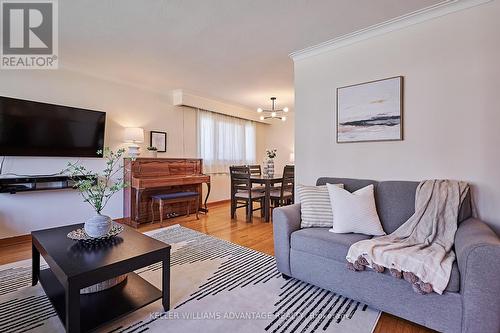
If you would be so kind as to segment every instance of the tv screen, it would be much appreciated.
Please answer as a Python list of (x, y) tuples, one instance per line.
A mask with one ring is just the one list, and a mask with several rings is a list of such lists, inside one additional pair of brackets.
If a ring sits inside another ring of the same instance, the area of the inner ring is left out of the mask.
[(74, 157), (101, 157), (96, 153), (104, 147), (105, 121), (106, 116), (105, 112), (101, 112), (63, 106), (4, 97), (0, 97), (0, 156), (51, 156)]

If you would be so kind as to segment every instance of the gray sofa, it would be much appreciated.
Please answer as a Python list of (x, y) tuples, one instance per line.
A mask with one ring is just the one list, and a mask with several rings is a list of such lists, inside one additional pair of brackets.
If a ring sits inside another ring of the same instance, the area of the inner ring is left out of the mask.
[[(359, 234), (336, 234), (328, 232), (328, 228), (300, 228), (300, 203), (275, 209), (273, 213), (275, 254), (278, 270), (285, 275), (299, 279), (365, 303), (374, 308), (442, 332), (451, 332), (496, 333), (500, 332), (500, 239), (484, 222), (471, 217), (471, 205), (469, 196), (462, 205), (459, 216), (459, 225), (455, 240), (455, 250), (457, 258), (453, 266), (450, 282), (442, 296), (434, 293), (427, 295), (419, 295), (414, 292), (408, 282), (391, 277), (388, 273), (377, 273), (371, 270), (360, 272), (354, 272), (347, 269), (345, 257), (350, 245), (357, 241), (371, 237)], [(415, 191), (418, 183), (405, 181), (382, 181), (336, 178), (319, 178), (316, 185), (328, 183), (343, 183), (346, 189), (351, 192), (370, 184), (374, 184), (378, 215), (387, 234), (393, 232), (414, 213)]]

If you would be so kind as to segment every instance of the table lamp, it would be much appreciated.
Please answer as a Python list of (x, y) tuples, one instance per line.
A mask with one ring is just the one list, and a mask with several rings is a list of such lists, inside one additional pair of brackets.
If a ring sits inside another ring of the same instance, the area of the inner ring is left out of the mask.
[(128, 146), (129, 152), (128, 150), (129, 157), (134, 158), (138, 157), (140, 154), (140, 146), (137, 144), (145, 142), (144, 141), (144, 130), (141, 128), (125, 128), (124, 139), (125, 142), (131, 144)]

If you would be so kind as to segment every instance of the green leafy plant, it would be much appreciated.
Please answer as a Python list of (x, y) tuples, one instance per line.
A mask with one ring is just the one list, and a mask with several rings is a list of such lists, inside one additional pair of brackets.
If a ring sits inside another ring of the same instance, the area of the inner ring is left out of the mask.
[(101, 175), (89, 170), (85, 167), (77, 163), (69, 163), (66, 170), (75, 182), (75, 187), (81, 194), (85, 202), (89, 203), (99, 215), (107, 204), (110, 198), (117, 192), (129, 186), (121, 177), (114, 178), (117, 173), (124, 169), (120, 163), (125, 152), (125, 149), (120, 149), (114, 152), (107, 147), (103, 150), (100, 150), (96, 153), (103, 156), (106, 161), (106, 165)]
[(147, 147), (147, 150), (150, 151), (157, 151), (158, 149), (158, 148), (154, 146)]

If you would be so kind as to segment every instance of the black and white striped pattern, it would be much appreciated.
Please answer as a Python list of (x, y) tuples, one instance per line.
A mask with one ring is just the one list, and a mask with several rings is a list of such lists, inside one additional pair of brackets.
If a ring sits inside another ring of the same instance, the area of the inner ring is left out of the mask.
[[(185, 228), (179, 227), (166, 229), (162, 232), (152, 235), (157, 239), (170, 244), (188, 241), (187, 243), (171, 254), (171, 266), (196, 263), (197, 261), (210, 260), (225, 258), (226, 260), (213, 275), (208, 279), (206, 283), (202, 284), (196, 292), (192, 293), (188, 299), (176, 306), (178, 308), (190, 301), (202, 299), (210, 295), (215, 295), (223, 291), (230, 291), (238, 287), (244, 287), (251, 284), (264, 283), (273, 278), (279, 277), (280, 275), (276, 268), (275, 258), (266, 254), (213, 237)], [(149, 271), (161, 270), (161, 262), (147, 267), (139, 272), (139, 274)]]
[[(3, 270), (0, 270), (0, 296), (6, 294), (16, 291), (20, 289), (31, 285), (31, 266), (22, 266), (18, 267), (14, 267)], [(42, 270), (43, 269), (47, 268), (47, 264), (43, 264), (40, 266)]]
[[(330, 328), (336, 330), (334, 326), (342, 323), (342, 321), (353, 319), (358, 311), (363, 312), (367, 310), (367, 305), (361, 303), (337, 294), (295, 279), (286, 281), (281, 278), (281, 274), (277, 271), (274, 257), (184, 228), (180, 228), (174, 232), (169, 231), (164, 234), (158, 234), (154, 237), (168, 243), (171, 236), (177, 240), (181, 239), (185, 241), (189, 238), (180, 236), (187, 233), (194, 238), (172, 255), (172, 265), (192, 263), (198, 260), (211, 260), (223, 257), (227, 259), (212, 276), (185, 300), (175, 306), (175, 311), (190, 303), (199, 301), (205, 298), (247, 287), (266, 283), (273, 279), (278, 279), (281, 283), (279, 299), (273, 306), (273, 314), (275, 318), (267, 323), (264, 331), (276, 333), (294, 332), (309, 333), (320, 331), (326, 331)], [(146, 323), (135, 323), (119, 333), (127, 333), (131, 330), (137, 329), (137, 324), (142, 328), (148, 327), (159, 319), (154, 319)]]
[(276, 270), (275, 258), (252, 250), (246, 249), (228, 259), (205, 283), (201, 285), (197, 291), (191, 294), (189, 298), (175, 307), (178, 308), (190, 301), (196, 300), (200, 300), (211, 295), (216, 295), (225, 291), (231, 291), (237, 288), (242, 288), (251, 285), (256, 285), (260, 283), (265, 283), (272, 279), (280, 276), (280, 273)]
[[(301, 228), (316, 227), (333, 227), (333, 215), (329, 193), (326, 185), (318, 186), (307, 186), (298, 184), (296, 189), (299, 200), (301, 204)], [(336, 186), (343, 188), (343, 184), (336, 184)]]
[(13, 333), (22, 332), (26, 332), (40, 327), (44, 325), (46, 320), (57, 315), (48, 298), (44, 295), (37, 296), (31, 296), (23, 298), (16, 298), (0, 303), (0, 332), (9, 332)]
[[(169, 314), (164, 313), (159, 302), (154, 304), (105, 327), (100, 332), (126, 333), (174, 331), (178, 332), (202, 330), (209, 332), (219, 332), (221, 325), (230, 331), (287, 333), (292, 332), (344, 332), (369, 333), (377, 321), (378, 313), (355, 301), (295, 279), (284, 280), (277, 270), (274, 257), (213, 237), (179, 226), (174, 226), (150, 233), (150, 236), (173, 245), (171, 259), (173, 307)], [(30, 260), (0, 270), (0, 289), (5, 293), (0, 298), (0, 332), (65, 332), (62, 325), (40, 286), (30, 287), (31, 277)], [(214, 313), (227, 311), (228, 307), (231, 311), (242, 312), (252, 311), (269, 313), (272, 317), (265, 320), (228, 320), (223, 323), (207, 320), (170, 319), (168, 315), (177, 314), (179, 319), (187, 314), (208, 312)], [(145, 278), (160, 282), (161, 264), (154, 264), (136, 272)], [(206, 276), (195, 285), (182, 284), (185, 272)], [(352, 323), (363, 323), (364, 330), (353, 329)], [(175, 295), (178, 289), (192, 291)]]
[(339, 324), (346, 319), (352, 319), (361, 306), (361, 311), (366, 311), (367, 306), (358, 302), (329, 291), (305, 283), (298, 280), (291, 279), (281, 287), (282, 292), (279, 295), (280, 299), (274, 304), (276, 308), (274, 314), (278, 316), (266, 326), (265, 330), (272, 333), (283, 332), (291, 332), (312, 333), (319, 330), (325, 331), (332, 325)]

